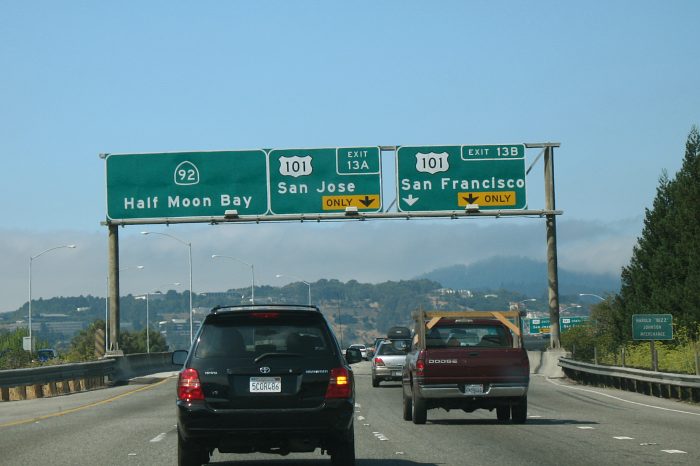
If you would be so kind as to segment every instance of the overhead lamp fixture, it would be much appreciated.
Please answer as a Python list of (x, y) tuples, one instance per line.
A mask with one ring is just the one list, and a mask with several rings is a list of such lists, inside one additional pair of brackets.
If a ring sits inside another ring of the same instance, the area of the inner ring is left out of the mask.
[(465, 212), (468, 213), (478, 213), (480, 209), (478, 204), (467, 204), (465, 208)]
[(231, 210), (226, 210), (224, 214), (224, 217), (227, 219), (235, 219), (239, 218), (239, 214), (237, 210), (233, 209)]
[(347, 206), (345, 210), (345, 215), (348, 216), (355, 216), (359, 215), (359, 214), (357, 206)]

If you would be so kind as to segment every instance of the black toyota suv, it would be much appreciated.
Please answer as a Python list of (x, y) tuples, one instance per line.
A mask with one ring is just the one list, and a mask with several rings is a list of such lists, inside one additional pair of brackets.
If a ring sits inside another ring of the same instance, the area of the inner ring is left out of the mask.
[(216, 307), (207, 315), (195, 337), (191, 350), (173, 352), (173, 364), (184, 364), (178, 378), (177, 397), (178, 465), (183, 466), (206, 464), (215, 448), (224, 453), (246, 453), (261, 452), (285, 455), (291, 452), (311, 452), (319, 448), (330, 455), (332, 465), (355, 465), (353, 416), (354, 410), (354, 377), (349, 364), (362, 361), (360, 350), (349, 350), (344, 356), (328, 323), (316, 306), (250, 305), (244, 306)]

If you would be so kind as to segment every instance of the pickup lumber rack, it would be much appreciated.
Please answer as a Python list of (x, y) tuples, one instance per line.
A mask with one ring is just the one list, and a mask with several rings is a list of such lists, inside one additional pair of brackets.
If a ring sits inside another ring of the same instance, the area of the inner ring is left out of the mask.
[(426, 329), (432, 329), (442, 318), (467, 319), (494, 319), (499, 321), (509, 328), (515, 337), (515, 347), (522, 347), (523, 343), (522, 336), (522, 323), (521, 319), (522, 315), (520, 311), (427, 311), (421, 309), (413, 312), (412, 316), (415, 323), (415, 328), (414, 343), (423, 347), (425, 346), (426, 334)]

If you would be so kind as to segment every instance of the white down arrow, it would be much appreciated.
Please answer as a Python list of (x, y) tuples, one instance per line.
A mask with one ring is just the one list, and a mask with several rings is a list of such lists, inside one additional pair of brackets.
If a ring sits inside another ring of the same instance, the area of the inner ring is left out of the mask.
[(413, 206), (419, 199), (418, 197), (413, 197), (413, 195), (412, 194), (408, 194), (410, 195), (406, 198), (402, 198), (409, 206)]

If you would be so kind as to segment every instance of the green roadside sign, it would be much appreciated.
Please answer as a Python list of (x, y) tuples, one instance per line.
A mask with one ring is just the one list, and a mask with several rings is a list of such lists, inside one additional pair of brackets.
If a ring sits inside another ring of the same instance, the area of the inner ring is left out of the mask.
[(268, 210), (267, 187), (267, 163), (265, 151), (260, 150), (244, 151), (225, 151), (136, 154), (107, 154), (106, 159), (107, 199), (107, 219), (112, 220), (137, 219), (141, 220), (177, 218), (194, 218), (216, 216), (223, 216), (227, 210), (236, 210), (241, 217), (265, 215)]
[(632, 331), (634, 340), (673, 340), (673, 316), (670, 314), (634, 314), (632, 317)]
[(459, 146), (402, 146), (398, 148), (396, 158), (397, 196), (399, 211), (445, 211), (464, 210), (469, 205), (478, 205), (480, 210), (512, 210), (527, 208), (525, 170), (525, 146), (521, 144), (499, 144), (501, 145)]
[(380, 151), (378, 147), (347, 147), (342, 148), (292, 149), (273, 149), (268, 154), (269, 166), (270, 210), (272, 214), (316, 214), (345, 212), (348, 207), (357, 208), (357, 212), (377, 212), (381, 210), (381, 166)]
[(560, 329), (562, 332), (571, 328), (582, 325), (588, 322), (589, 318), (585, 316), (572, 316), (570, 317), (560, 317)]
[(529, 334), (550, 334), (550, 318), (534, 318), (532, 319), (527, 319), (529, 326)]
[[(529, 329), (529, 334), (550, 334), (550, 318), (540, 318), (538, 319), (527, 319), (525, 320)], [(589, 318), (585, 316), (573, 316), (569, 317), (559, 317), (560, 325), (560, 331), (564, 331), (574, 327), (582, 325), (588, 322)]]

